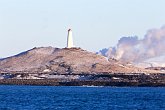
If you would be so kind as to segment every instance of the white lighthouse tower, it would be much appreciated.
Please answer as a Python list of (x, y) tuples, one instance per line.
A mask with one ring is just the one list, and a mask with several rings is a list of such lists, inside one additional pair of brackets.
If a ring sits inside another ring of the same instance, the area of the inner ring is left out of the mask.
[(72, 34), (72, 30), (70, 29), (68, 30), (67, 43), (67, 48), (72, 48), (73, 46), (73, 41)]

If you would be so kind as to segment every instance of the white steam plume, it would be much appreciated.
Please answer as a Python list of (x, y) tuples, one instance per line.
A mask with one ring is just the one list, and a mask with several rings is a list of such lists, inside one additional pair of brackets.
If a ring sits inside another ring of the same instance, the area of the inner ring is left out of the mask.
[[(148, 31), (146, 35), (145, 35), (143, 39), (138, 39), (138, 37), (137, 36), (129, 37), (122, 37), (118, 42), (117, 46), (115, 47), (111, 47), (105, 52), (104, 50), (104, 55), (110, 58), (114, 58), (119, 60), (135, 62), (141, 62), (151, 58), (158, 57), (164, 55), (165, 55), (165, 26), (164, 26), (159, 29), (152, 29)], [(164, 60), (165, 62), (165, 59)]]

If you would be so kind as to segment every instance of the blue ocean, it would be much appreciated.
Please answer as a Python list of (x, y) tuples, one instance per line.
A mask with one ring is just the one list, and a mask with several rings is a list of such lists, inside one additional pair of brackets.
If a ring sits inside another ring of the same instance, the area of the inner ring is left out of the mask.
[(165, 110), (165, 88), (153, 87), (98, 87), (67, 87), (45, 86), (9, 86), (4, 85), (0, 86), (0, 110)]

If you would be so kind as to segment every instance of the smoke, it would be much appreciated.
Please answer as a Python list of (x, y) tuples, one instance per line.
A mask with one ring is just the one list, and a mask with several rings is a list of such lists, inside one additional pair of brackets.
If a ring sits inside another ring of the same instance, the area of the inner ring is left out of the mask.
[(114, 58), (118, 60), (128, 61), (133, 62), (141, 62), (151, 58), (158, 57), (164, 55), (165, 55), (165, 26), (164, 26), (159, 29), (152, 29), (147, 32), (143, 39), (140, 39), (136, 36), (126, 37), (122, 37), (118, 42), (117, 46), (113, 47), (111, 47), (105, 52), (104, 50), (104, 55), (108, 57), (109, 58)]

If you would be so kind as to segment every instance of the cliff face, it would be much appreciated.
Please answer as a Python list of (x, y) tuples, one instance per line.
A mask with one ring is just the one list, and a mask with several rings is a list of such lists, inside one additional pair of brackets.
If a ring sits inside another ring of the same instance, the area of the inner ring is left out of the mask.
[(3, 72), (17, 72), (15, 71), (24, 72), (43, 72), (41, 73), (49, 72), (54, 72), (60, 74), (79, 74), (86, 73), (90, 74), (97, 73), (141, 73), (148, 72), (148, 70), (141, 69), (130, 66), (123, 64), (120, 63), (116, 61), (110, 60), (109, 61), (103, 56), (95, 54), (96, 53), (89, 52), (79, 48), (64, 48), (62, 49), (50, 47), (42, 47), (38, 48), (34, 48), (14, 56), (0, 60), (0, 71)]

